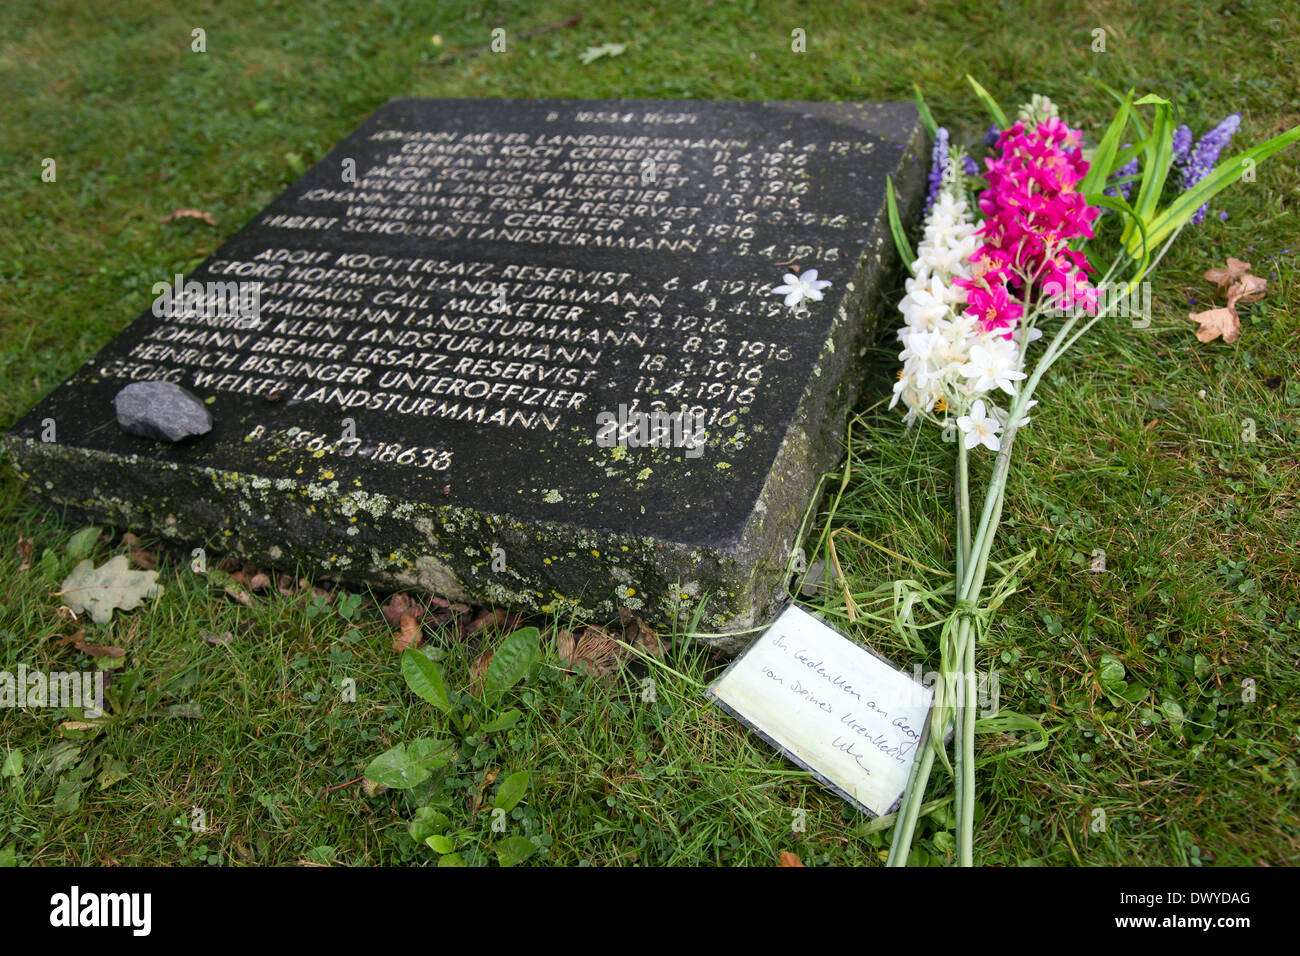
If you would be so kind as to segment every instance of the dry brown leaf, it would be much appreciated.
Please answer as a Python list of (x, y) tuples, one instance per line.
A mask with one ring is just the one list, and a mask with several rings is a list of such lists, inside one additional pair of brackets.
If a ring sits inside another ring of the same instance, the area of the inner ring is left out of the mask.
[(1209, 270), (1204, 274), (1205, 279), (1216, 284), (1219, 294), (1224, 294), (1229, 286), (1239, 278), (1249, 272), (1252, 264), (1232, 257), (1228, 257), (1226, 267), (1222, 269), (1216, 267)]
[(100, 722), (78, 721), (67, 720), (58, 725), (58, 730), (66, 732), (80, 732), (96, 730), (103, 726)]
[(213, 646), (222, 646), (230, 644), (234, 642), (234, 634), (230, 631), (226, 631), (219, 635), (215, 635), (206, 631), (201, 631), (202, 640)]
[(191, 218), (199, 219), (211, 226), (217, 226), (216, 222), (210, 213), (192, 209), (179, 208), (161, 218), (160, 222), (165, 223), (182, 219)]
[(572, 632), (566, 629), (562, 629), (558, 632), (557, 639), (557, 651), (561, 657), (567, 661), (572, 658), (576, 644), (576, 639)]
[(501, 609), (484, 609), (474, 616), (465, 628), (465, 636), (472, 636), (487, 628), (498, 627), (504, 624), (507, 618), (507, 613)]
[(804, 865), (795, 853), (788, 851), (783, 851), (780, 855), (779, 867), (804, 867)]
[(149, 550), (136, 548), (129, 551), (129, 557), (132, 564), (136, 567), (145, 570), (154, 570), (157, 565), (157, 558), (155, 554)]
[(1248, 303), (1256, 301), (1263, 297), (1267, 289), (1267, 280), (1261, 277), (1248, 274), (1238, 279), (1227, 291), (1227, 303), (1229, 308), (1233, 307), (1239, 302)]
[(294, 587), (294, 580), (290, 575), (282, 573), (277, 576), (277, 587), (282, 595), (287, 596), (293, 593)]
[(20, 562), (19, 571), (25, 571), (31, 569), (34, 552), (34, 539), (29, 537), (24, 537), (20, 533), (17, 548), (17, 553), (20, 558)]
[(390, 627), (396, 628), (400, 626), (401, 619), (406, 612), (414, 610), (417, 616), (422, 615), (422, 608), (413, 602), (409, 595), (402, 593), (396, 593), (391, 596), (389, 600), (380, 607), (381, 614)]
[(589, 625), (582, 627), (576, 636), (562, 630), (557, 646), (561, 656), (570, 669), (579, 673), (588, 673), (597, 678), (608, 679), (617, 669), (627, 656), (627, 652), (610, 633), (599, 627)]
[(409, 648), (417, 648), (422, 645), (423, 638), (422, 629), (419, 623), (419, 615), (416, 609), (409, 609), (401, 614), (392, 646), (393, 650), (400, 653)]
[(1240, 322), (1234, 307), (1231, 306), (1207, 310), (1199, 313), (1189, 314), (1190, 318), (1199, 324), (1196, 334), (1197, 339), (1203, 343), (1207, 343), (1222, 335), (1223, 341), (1227, 343), (1235, 342), (1240, 337)]
[(255, 593), (260, 592), (269, 588), (271, 583), (271, 578), (266, 573), (258, 572), (251, 577), (248, 583), (249, 589)]
[(250, 608), (253, 604), (252, 596), (245, 590), (241, 587), (236, 587), (228, 586), (223, 589), (226, 595), (240, 604)]
[(648, 626), (628, 608), (622, 607), (619, 610), (620, 621), (623, 627), (623, 639), (625, 643), (629, 644), (650, 655), (658, 658), (663, 656), (664, 645), (656, 632)]
[(477, 814), (479, 809), (482, 804), (486, 791), (496, 779), (499, 772), (497, 768), (491, 768), (485, 774), (483, 780), (476, 789), (472, 800), (471, 811), (471, 815)]
[(57, 643), (64, 645), (71, 644), (79, 650), (94, 657), (100, 657), (119, 658), (124, 656), (126, 652), (123, 648), (96, 644), (86, 641), (84, 637), (84, 630), (79, 630), (73, 634), (61, 637)]
[(469, 686), (472, 693), (477, 697), (482, 693), (487, 672), (494, 654), (492, 648), (481, 653), (471, 666), (469, 677)]

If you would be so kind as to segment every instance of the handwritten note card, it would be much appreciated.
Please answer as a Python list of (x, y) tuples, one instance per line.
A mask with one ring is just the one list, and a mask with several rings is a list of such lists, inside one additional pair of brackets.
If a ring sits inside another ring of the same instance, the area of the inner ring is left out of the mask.
[(873, 814), (882, 815), (893, 810), (905, 789), (911, 765), (920, 745), (932, 699), (932, 691), (843, 636), (794, 604), (789, 606), (708, 690), (709, 697), (746, 723), (841, 796)]

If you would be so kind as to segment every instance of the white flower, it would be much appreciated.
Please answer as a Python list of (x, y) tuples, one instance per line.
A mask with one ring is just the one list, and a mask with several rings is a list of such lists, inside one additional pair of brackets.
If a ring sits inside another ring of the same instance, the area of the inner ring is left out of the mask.
[[(976, 345), (971, 348), (968, 360), (962, 370), (963, 376), (975, 380), (973, 387), (978, 393), (997, 388), (1015, 396), (1015, 389), (1011, 382), (1027, 378), (1026, 374), (1016, 370), (1017, 355), (1014, 343), (1000, 337), (995, 341), (988, 341), (982, 345)], [(997, 340), (1007, 344), (1010, 349), (997, 345)]]
[(810, 299), (814, 301), (820, 301), (824, 298), (821, 290), (831, 285), (830, 281), (818, 279), (818, 270), (810, 269), (801, 276), (789, 272), (783, 276), (785, 284), (772, 289), (771, 294), (785, 294), (784, 305), (791, 307), (796, 307), (805, 299)]
[(915, 287), (902, 301), (899, 307), (908, 325), (921, 329), (930, 330), (943, 318), (949, 310), (946, 302), (947, 290), (941, 278), (934, 276), (928, 285)]
[(984, 402), (976, 399), (971, 408), (970, 414), (959, 417), (956, 421), (957, 428), (964, 434), (964, 445), (967, 450), (981, 444), (995, 452), (1000, 449), (1000, 439), (997, 433), (1003, 428), (996, 420), (986, 416)]

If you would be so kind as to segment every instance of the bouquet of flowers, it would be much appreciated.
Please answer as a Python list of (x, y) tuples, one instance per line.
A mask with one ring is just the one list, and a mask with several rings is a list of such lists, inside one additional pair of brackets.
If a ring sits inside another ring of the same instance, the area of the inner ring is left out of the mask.
[[(984, 140), (984, 160), (950, 142), (948, 130), (935, 124), (917, 89), (918, 106), (935, 142), (922, 241), (913, 253), (899, 219), (891, 184), (888, 196), (893, 239), (911, 270), (902, 302), (902, 365), (890, 408), (901, 405), (908, 423), (930, 422), (956, 443), (955, 584), (933, 593), (948, 603), (939, 638), (940, 662), (927, 742), (918, 754), (895, 823), (889, 865), (905, 865), (929, 777), (937, 760), (954, 774), (957, 862), (973, 865), (975, 737), (977, 731), (1023, 729), (1036, 723), (1017, 714), (978, 719), (974, 693), (977, 639), (1032, 554), (999, 564), (991, 561), (1016, 434), (1030, 423), (1035, 392), (1045, 373), (1098, 322), (1129, 314), (1137, 293), (1186, 224), (1201, 222), (1213, 197), (1269, 156), (1300, 138), (1300, 126), (1219, 163), (1240, 119), (1231, 115), (1194, 144), (1191, 129), (1175, 124), (1173, 105), (1159, 97), (1112, 92), (1119, 111), (1091, 148), (1082, 131), (1069, 126), (1050, 99), (1035, 95), (1011, 121), (982, 86), (967, 77), (995, 121)], [(970, 458), (982, 454), (995, 454), (981, 503), (971, 497)], [(1104, 273), (1090, 257), (1099, 229), (1115, 253)], [(986, 589), (990, 566), (999, 578)]]

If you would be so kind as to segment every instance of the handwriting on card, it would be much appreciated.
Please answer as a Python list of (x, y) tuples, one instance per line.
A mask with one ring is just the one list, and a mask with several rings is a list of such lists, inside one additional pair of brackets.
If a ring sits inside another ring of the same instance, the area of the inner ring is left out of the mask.
[(793, 604), (710, 688), (709, 695), (767, 737), (791, 757), (848, 798), (877, 815), (888, 812), (905, 788), (911, 763), (921, 743), (932, 696), (930, 691)]

